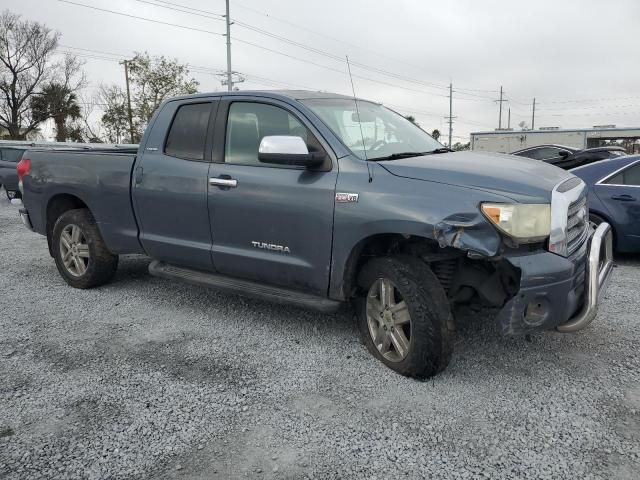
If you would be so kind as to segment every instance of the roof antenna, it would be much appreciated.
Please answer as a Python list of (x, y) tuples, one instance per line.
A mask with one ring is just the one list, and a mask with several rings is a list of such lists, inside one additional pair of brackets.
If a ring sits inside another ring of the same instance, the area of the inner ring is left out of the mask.
[(363, 148), (363, 152), (365, 160), (367, 166), (368, 178), (369, 183), (371, 183), (373, 179), (368, 160), (364, 138), (359, 110), (357, 99), (349, 62), (348, 55), (345, 55), (351, 84), (358, 122), (359, 127), (360, 131)]

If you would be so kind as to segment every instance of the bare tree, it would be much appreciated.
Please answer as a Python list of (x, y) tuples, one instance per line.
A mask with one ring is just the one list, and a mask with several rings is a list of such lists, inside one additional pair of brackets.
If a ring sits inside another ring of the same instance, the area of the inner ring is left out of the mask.
[(39, 87), (53, 76), (55, 69), (50, 68), (49, 61), (58, 43), (59, 33), (52, 31), (43, 24), (26, 20), (22, 20), (20, 16), (7, 10), (0, 14), (0, 94), (4, 97), (0, 105), (0, 126), (8, 131), (9, 139), (23, 139), (37, 128), (39, 121), (33, 118), (30, 103), (30, 99)]
[(102, 139), (105, 135), (102, 126), (101, 122), (97, 121), (95, 117), (97, 112), (102, 110), (104, 105), (102, 103), (100, 94), (96, 94), (89, 96), (80, 92), (78, 95), (78, 103), (81, 105), (80, 118), (70, 124), (72, 135), (81, 139), (76, 141), (82, 141), (92, 143), (103, 143)]

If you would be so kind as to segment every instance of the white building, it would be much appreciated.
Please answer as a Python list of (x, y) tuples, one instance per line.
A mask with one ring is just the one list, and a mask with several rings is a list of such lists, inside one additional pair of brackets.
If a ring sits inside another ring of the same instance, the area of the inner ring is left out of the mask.
[(618, 128), (614, 126), (594, 126), (593, 128), (577, 129), (542, 128), (538, 130), (515, 131), (506, 129), (484, 132), (471, 133), (471, 150), (510, 153), (524, 148), (546, 144), (555, 144), (573, 147), (580, 149), (596, 147), (618, 141), (620, 145), (625, 147), (630, 154), (640, 152), (640, 127)]

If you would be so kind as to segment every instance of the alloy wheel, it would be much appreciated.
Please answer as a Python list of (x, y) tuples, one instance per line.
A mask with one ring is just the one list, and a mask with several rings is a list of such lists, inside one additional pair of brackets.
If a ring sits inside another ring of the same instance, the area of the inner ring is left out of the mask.
[(382, 356), (392, 362), (401, 362), (409, 352), (411, 337), (411, 319), (408, 307), (401, 294), (391, 280), (384, 278), (380, 278), (371, 285), (366, 299), (366, 314), (369, 333), (374, 344)]
[(86, 238), (81, 228), (73, 224), (71, 224), (64, 227), (61, 233), (60, 240), (60, 251), (62, 262), (67, 272), (73, 276), (78, 277), (84, 275), (87, 269), (90, 257), (89, 248)]

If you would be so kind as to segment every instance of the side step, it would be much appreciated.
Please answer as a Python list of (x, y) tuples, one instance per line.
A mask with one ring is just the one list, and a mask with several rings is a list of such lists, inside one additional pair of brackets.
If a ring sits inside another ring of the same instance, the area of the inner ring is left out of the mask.
[(254, 282), (202, 271), (170, 265), (155, 259), (149, 266), (149, 273), (154, 276), (167, 279), (184, 281), (191, 284), (213, 288), (235, 294), (260, 298), (274, 302), (293, 305), (328, 313), (335, 312), (342, 306), (340, 302), (321, 297), (273, 286), (267, 286)]

